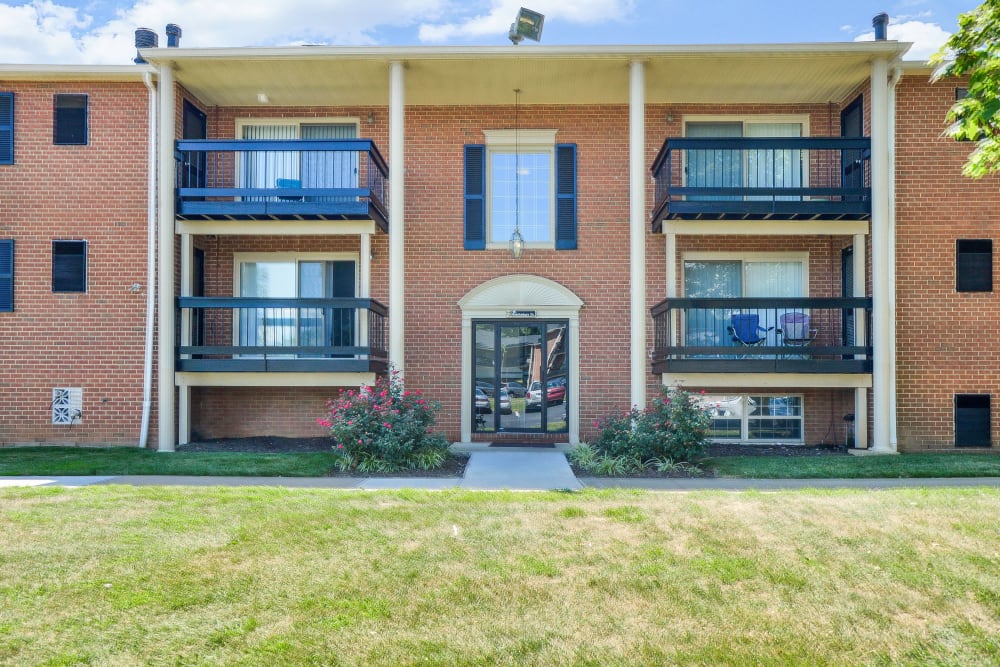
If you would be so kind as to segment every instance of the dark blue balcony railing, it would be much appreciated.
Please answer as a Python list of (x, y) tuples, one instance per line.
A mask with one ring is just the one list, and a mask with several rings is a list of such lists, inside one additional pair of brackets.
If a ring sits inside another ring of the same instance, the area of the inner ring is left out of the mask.
[[(653, 372), (744, 373), (872, 373), (872, 354), (870, 316), (872, 301), (869, 297), (852, 298), (667, 298), (651, 309), (654, 325)], [(864, 339), (858, 340), (859, 329)]]
[(664, 219), (705, 219), (862, 220), (871, 216), (870, 169), (870, 138), (791, 137), (784, 138), (672, 138), (665, 141), (652, 167), (656, 185), (653, 227), (658, 232)]
[(182, 297), (177, 299), (176, 342), (176, 370), (181, 371), (290, 372), (385, 372), (387, 368), (386, 333), (387, 308), (376, 300), (357, 298), (300, 298)]
[(176, 216), (188, 220), (228, 219), (243, 220), (374, 220), (384, 232), (388, 226), (388, 168), (376, 145), (368, 139), (338, 140), (181, 140), (176, 143), (177, 187)]

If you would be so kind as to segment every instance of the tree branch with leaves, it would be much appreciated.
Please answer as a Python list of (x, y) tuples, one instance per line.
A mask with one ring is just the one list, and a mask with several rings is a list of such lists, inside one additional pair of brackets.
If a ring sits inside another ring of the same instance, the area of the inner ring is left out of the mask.
[(977, 142), (963, 169), (964, 175), (979, 179), (987, 174), (1000, 172), (1000, 0), (985, 0), (978, 8), (959, 16), (959, 29), (931, 59), (931, 63), (939, 67), (932, 78), (936, 81), (946, 77), (968, 77), (968, 92), (965, 97), (956, 101), (947, 114), (949, 125), (945, 133), (954, 139)]

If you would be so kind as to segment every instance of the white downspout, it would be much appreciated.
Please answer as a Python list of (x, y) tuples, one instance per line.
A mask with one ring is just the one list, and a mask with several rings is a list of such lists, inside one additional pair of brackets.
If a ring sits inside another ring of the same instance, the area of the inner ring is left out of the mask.
[(152, 386), (156, 291), (156, 247), (157, 225), (156, 209), (157, 167), (157, 94), (150, 71), (143, 74), (143, 80), (149, 92), (148, 113), (149, 118), (147, 172), (147, 250), (146, 309), (143, 372), (142, 412), (138, 448), (147, 447), (151, 409)]
[(390, 176), (389, 215), (389, 362), (398, 373), (405, 379), (405, 232), (404, 228), (405, 212), (405, 169), (404, 156), (405, 146), (404, 125), (405, 103), (404, 63), (394, 60), (390, 63), (389, 82), (389, 172)]

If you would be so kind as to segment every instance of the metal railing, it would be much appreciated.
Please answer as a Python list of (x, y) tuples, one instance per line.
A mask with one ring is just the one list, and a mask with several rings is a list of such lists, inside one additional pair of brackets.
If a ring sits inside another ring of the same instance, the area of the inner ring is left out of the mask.
[(176, 339), (177, 371), (299, 371), (385, 372), (387, 365), (386, 333), (387, 307), (372, 299), (348, 298), (306, 298), (182, 297), (177, 299)]
[(870, 138), (812, 137), (783, 138), (670, 138), (665, 141), (651, 168), (655, 181), (654, 227), (658, 228), (664, 219), (865, 219), (871, 214)]
[(651, 309), (654, 325), (653, 372), (751, 372), (870, 373), (872, 368), (871, 313), (872, 300), (868, 297), (850, 298), (667, 298)]
[(181, 140), (176, 143), (177, 216), (183, 219), (233, 218), (238, 219), (374, 219), (385, 231), (388, 223), (388, 166), (373, 141), (365, 139), (338, 140)]

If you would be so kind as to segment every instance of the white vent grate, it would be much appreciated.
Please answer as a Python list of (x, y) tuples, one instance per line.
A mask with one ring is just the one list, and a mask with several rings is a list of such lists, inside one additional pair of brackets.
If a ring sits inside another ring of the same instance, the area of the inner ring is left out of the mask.
[(51, 405), (52, 413), (52, 425), (70, 425), (82, 423), (82, 388), (53, 388)]

